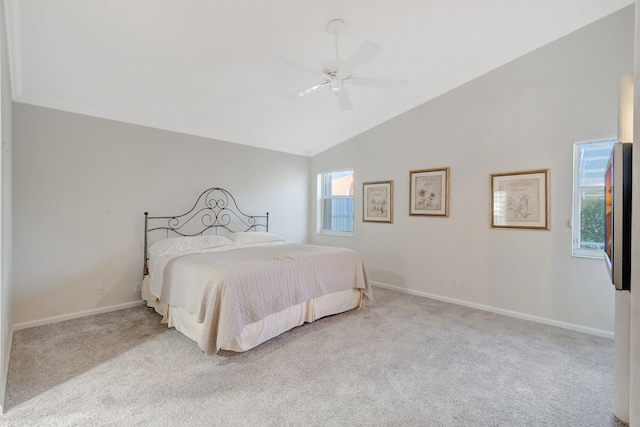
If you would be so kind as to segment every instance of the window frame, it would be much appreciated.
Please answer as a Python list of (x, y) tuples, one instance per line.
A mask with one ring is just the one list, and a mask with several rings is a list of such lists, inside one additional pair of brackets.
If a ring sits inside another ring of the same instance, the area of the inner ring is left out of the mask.
[[(317, 177), (317, 234), (337, 236), (348, 237), (353, 237), (355, 229), (355, 172), (354, 168), (343, 168), (345, 169), (334, 170), (323, 172), (318, 172)], [(353, 200), (351, 213), (353, 217), (353, 231), (343, 231), (327, 229), (324, 228), (325, 202), (327, 200), (333, 200), (336, 199), (349, 199)], [(343, 172), (349, 172), (354, 174), (354, 190), (350, 196), (325, 196), (325, 184), (326, 176), (336, 173), (341, 173)]]
[[(581, 211), (582, 201), (581, 194), (584, 192), (601, 190), (604, 191), (604, 181), (602, 185), (596, 185), (580, 186), (580, 146), (584, 145), (600, 143), (610, 143), (614, 144), (618, 141), (616, 136), (606, 136), (601, 138), (585, 140), (574, 141), (573, 148), (573, 171), (572, 194), (571, 240), (572, 256), (578, 258), (595, 259), (602, 260), (604, 256), (603, 249), (588, 249), (580, 248), (581, 228)], [(603, 246), (604, 244), (604, 235), (603, 237)]]

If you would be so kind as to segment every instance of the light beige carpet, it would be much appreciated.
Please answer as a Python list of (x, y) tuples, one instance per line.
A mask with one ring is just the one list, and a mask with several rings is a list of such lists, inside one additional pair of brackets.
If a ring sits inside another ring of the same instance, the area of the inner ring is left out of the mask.
[(194, 342), (160, 324), (159, 316), (144, 306), (16, 332), (14, 336), (6, 401), (7, 412), (0, 419), (1, 426), (126, 426), (149, 425), (193, 426), (237, 425), (272, 426), (617, 426), (612, 411), (613, 381), (613, 344), (610, 340), (383, 289), (374, 288), (376, 302), (363, 309), (328, 318), (297, 328), (246, 353), (205, 356)]

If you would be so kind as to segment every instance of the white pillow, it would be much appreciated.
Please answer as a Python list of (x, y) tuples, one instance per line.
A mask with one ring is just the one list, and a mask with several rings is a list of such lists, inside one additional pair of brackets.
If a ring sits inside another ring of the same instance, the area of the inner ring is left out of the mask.
[(284, 241), (284, 239), (276, 234), (265, 232), (240, 232), (236, 233), (232, 233), (226, 236), (228, 239), (232, 240), (237, 244), (241, 244), (262, 243)]
[(180, 252), (213, 248), (224, 246), (232, 245), (235, 243), (223, 236), (215, 235), (205, 235), (203, 236), (189, 236), (170, 238), (161, 240), (153, 244), (149, 249), (149, 253), (153, 256), (158, 257), (173, 253)]

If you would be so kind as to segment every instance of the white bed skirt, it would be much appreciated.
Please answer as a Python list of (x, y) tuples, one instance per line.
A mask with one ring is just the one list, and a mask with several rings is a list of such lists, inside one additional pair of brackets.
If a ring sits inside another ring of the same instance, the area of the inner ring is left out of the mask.
[[(306, 322), (310, 323), (323, 317), (340, 313), (362, 306), (363, 300), (362, 290), (354, 288), (329, 294), (309, 300), (268, 316), (260, 321), (247, 325), (235, 339), (221, 347), (222, 349), (237, 352), (246, 351), (264, 342)], [(179, 307), (171, 307), (164, 303), (157, 300), (150, 292), (150, 277), (146, 275), (142, 283), (141, 294), (147, 305), (163, 316), (162, 322), (166, 323), (168, 327), (173, 327), (192, 340), (198, 342), (204, 325), (195, 321), (196, 316)]]

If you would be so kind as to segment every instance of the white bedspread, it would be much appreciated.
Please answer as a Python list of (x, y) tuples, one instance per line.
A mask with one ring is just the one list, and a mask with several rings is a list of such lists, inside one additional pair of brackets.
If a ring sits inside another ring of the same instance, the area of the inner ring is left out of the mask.
[(281, 243), (228, 247), (206, 253), (196, 253), (177, 257), (166, 263), (163, 280), (151, 290), (162, 301), (172, 306), (182, 307), (197, 316), (197, 321), (204, 323), (203, 335), (197, 343), (208, 354), (215, 353), (239, 334), (245, 326), (291, 306), (330, 293), (353, 288), (362, 289), (366, 297), (371, 298), (371, 290), (362, 258), (357, 252), (348, 249)]

